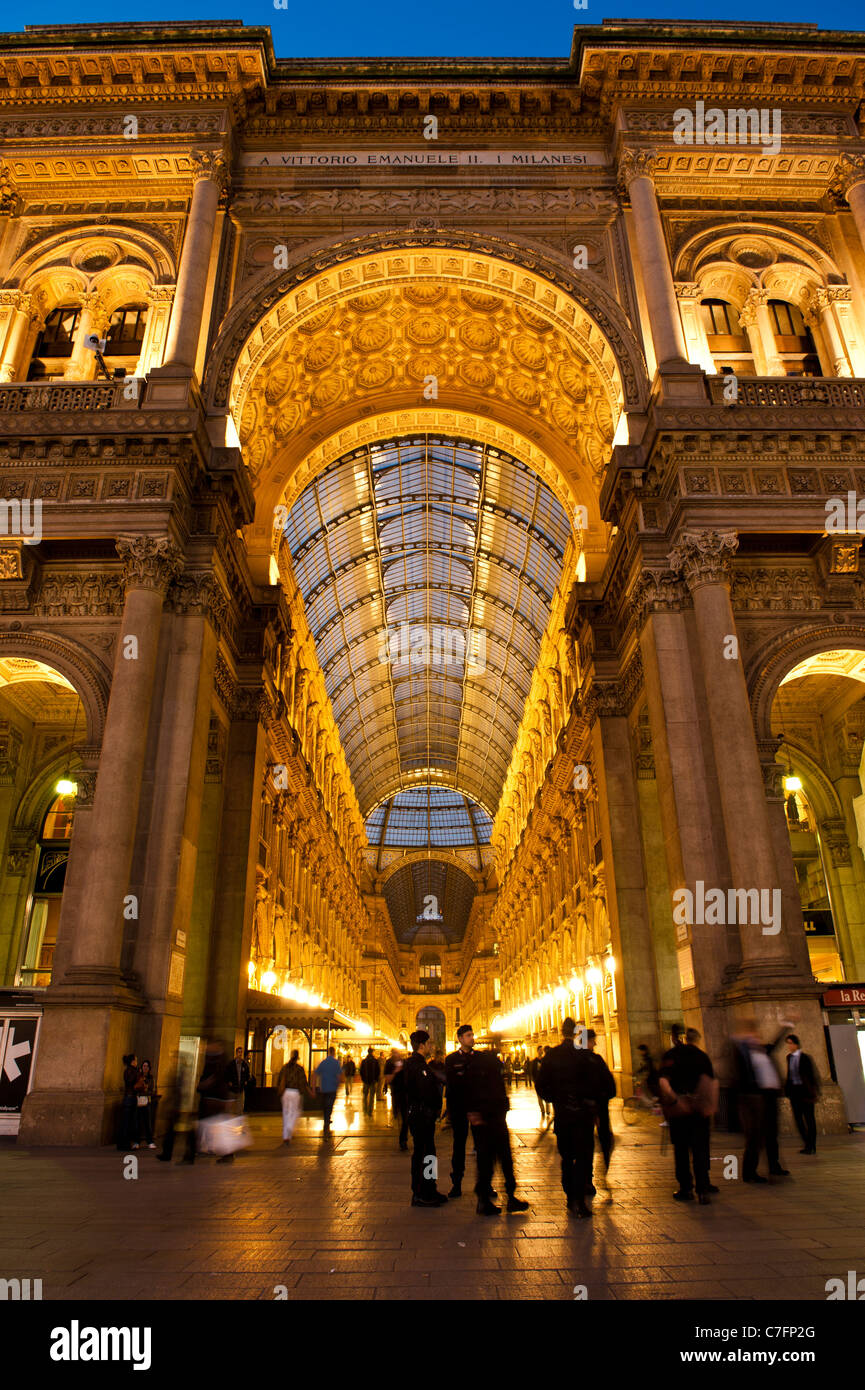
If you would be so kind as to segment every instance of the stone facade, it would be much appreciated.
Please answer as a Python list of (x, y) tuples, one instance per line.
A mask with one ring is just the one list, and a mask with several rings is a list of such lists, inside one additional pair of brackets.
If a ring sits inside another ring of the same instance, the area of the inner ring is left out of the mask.
[[(802, 918), (808, 863), (821, 865), (845, 979), (865, 979), (865, 867), (857, 836), (863, 715), (846, 655), (865, 652), (859, 533), (827, 533), (827, 501), (865, 493), (865, 139), (860, 122), (865, 43), (858, 35), (651, 23), (578, 27), (569, 59), (333, 64), (276, 60), (268, 30), (229, 24), (61, 29), (7, 37), (0, 59), (0, 489), (8, 520), (0, 545), (0, 834), (0, 960), (10, 992), (38, 985), (43, 1034), (20, 1134), (30, 1143), (94, 1143), (108, 1139), (126, 1050), (151, 1057), (161, 1079), (172, 1077), (182, 1035), (245, 1043), (246, 988), (303, 987), (381, 1041), (404, 1039), (429, 997), (418, 987), (422, 950), (397, 942), (384, 894), (398, 861), (369, 854), (365, 820), (281, 522), (311, 481), (354, 448), (420, 433), (475, 441), (521, 460), (574, 521), (485, 854), (469, 866), (453, 850), (429, 853), (471, 877), (474, 896), (463, 939), (442, 950), (441, 1006), (450, 1038), (459, 1017), (516, 1045), (550, 1041), (568, 1011), (591, 1022), (627, 1093), (637, 1042), (658, 1046), (665, 1024), (684, 1018), (719, 1060), (737, 1020), (752, 1015), (764, 1031), (789, 1017), (828, 1074), (819, 997)], [(58, 770), (79, 786), (50, 981), (23, 975), (35, 849)], [(781, 112), (780, 146), (677, 142), (676, 111), (703, 103)], [(677, 891), (781, 892), (778, 931), (750, 922), (675, 921)], [(31, 683), (76, 694), (51, 713), (14, 702), (14, 661), (34, 662)], [(814, 817), (813, 856), (786, 806), (780, 778), (795, 769)], [(39, 536), (8, 524), (15, 505), (38, 512)], [(827, 1084), (823, 1126), (844, 1124), (836, 1089)]]

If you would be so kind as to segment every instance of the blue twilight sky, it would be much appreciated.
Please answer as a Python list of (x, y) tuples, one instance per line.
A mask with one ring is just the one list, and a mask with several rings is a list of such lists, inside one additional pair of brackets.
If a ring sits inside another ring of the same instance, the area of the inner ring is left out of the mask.
[(7, 32), (22, 28), (25, 19), (36, 25), (118, 22), (125, 8), (130, 18), (141, 21), (240, 19), (247, 25), (270, 25), (278, 57), (389, 56), (568, 56), (573, 23), (598, 23), (604, 18), (650, 18), (737, 21), (818, 22), (822, 29), (865, 29), (861, 6), (846, 0), (824, 0), (819, 8), (805, 0), (757, 0), (724, 0), (715, 7), (696, 0), (628, 0), (587, 0), (587, 9), (576, 11), (572, 0), (287, 0), (287, 9), (275, 9), (274, 0), (148, 0), (144, 6), (119, 6), (116, 0), (41, 0), (35, 4), (13, 5), (7, 2), (0, 7), (0, 29)]

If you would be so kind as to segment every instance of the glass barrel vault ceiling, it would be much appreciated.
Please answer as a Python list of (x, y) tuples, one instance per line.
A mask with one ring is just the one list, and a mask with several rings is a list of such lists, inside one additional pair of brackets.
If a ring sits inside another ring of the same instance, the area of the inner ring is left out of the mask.
[(470, 876), (455, 866), (431, 860), (400, 867), (384, 885), (384, 895), (396, 938), (402, 945), (419, 946), (426, 944), (447, 946), (458, 943), (463, 939), (477, 888)]
[(363, 816), (398, 791), (435, 784), (457, 789), (494, 816), (517, 734), (570, 531), (567, 515), (548, 487), (525, 465), (499, 450), (470, 441), (430, 436), (411, 436), (361, 447), (334, 462), (305, 489), (287, 516), (285, 535)]

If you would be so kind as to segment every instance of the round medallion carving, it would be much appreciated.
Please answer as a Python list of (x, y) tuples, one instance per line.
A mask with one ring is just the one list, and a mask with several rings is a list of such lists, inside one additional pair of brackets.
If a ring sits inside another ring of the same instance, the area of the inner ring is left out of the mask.
[(596, 402), (594, 412), (595, 422), (603, 437), (607, 440), (612, 440), (614, 429), (612, 413), (608, 402), (603, 397), (599, 397)]
[(380, 388), (388, 382), (393, 375), (393, 364), (385, 359), (378, 359), (364, 364), (357, 373), (357, 382), (364, 389), (368, 390)]
[(354, 333), (352, 343), (355, 349), (362, 353), (369, 353), (382, 350), (391, 339), (391, 330), (388, 324), (383, 320), (376, 319), (361, 324)]
[(501, 297), (471, 289), (463, 289), (462, 294), (463, 301), (474, 311), (484, 313), (496, 313), (501, 307), (503, 302)]
[(299, 331), (310, 335), (318, 332), (329, 323), (335, 312), (335, 305), (330, 305), (322, 308), (312, 314), (302, 322), (298, 324)]
[(365, 294), (354, 297), (348, 301), (350, 307), (360, 313), (365, 314), (379, 311), (386, 305), (390, 297), (389, 289), (382, 288)]
[(406, 367), (406, 373), (415, 381), (422, 382), (429, 376), (440, 378), (444, 376), (446, 369), (443, 359), (432, 354), (420, 354), (408, 360)]
[(319, 372), (324, 370), (333, 363), (339, 353), (339, 342), (335, 337), (325, 336), (314, 341), (307, 351), (304, 357), (304, 365), (307, 370), (314, 372)]
[(429, 314), (420, 314), (409, 321), (406, 331), (409, 338), (416, 343), (423, 345), (430, 345), (441, 340), (446, 335), (446, 325), (444, 320), (437, 315)]
[(459, 332), (462, 340), (467, 346), (476, 351), (490, 352), (498, 346), (499, 336), (494, 327), (489, 323), (480, 319), (471, 319), (461, 325)]
[(566, 392), (579, 404), (586, 400), (588, 392), (584, 369), (581, 365), (577, 365), (572, 361), (561, 363), (558, 373), (559, 379)]
[(555, 424), (566, 434), (571, 435), (577, 433), (579, 426), (578, 418), (575, 412), (560, 398), (553, 397), (550, 406), (550, 411)]
[(540, 400), (540, 389), (535, 381), (521, 373), (512, 373), (507, 380), (507, 387), (510, 393), (523, 405), (530, 408), (536, 406)]
[(404, 292), (405, 297), (412, 303), (419, 306), (433, 305), (439, 302), (447, 293), (446, 287), (436, 283), (427, 281), (416, 283), (407, 287)]
[(334, 404), (341, 398), (344, 388), (343, 380), (336, 376), (332, 376), (324, 379), (317, 384), (311, 394), (310, 400), (316, 409), (325, 409)]
[(470, 386), (479, 389), (487, 389), (494, 383), (495, 375), (493, 369), (486, 363), (473, 358), (461, 363), (458, 369), (460, 377)]
[(280, 407), (274, 423), (274, 435), (279, 440), (286, 438), (298, 425), (300, 418), (300, 407), (293, 402), (289, 402)]
[(522, 366), (532, 371), (541, 371), (546, 364), (546, 355), (535, 339), (526, 335), (517, 335), (513, 340), (511, 346), (514, 357)]
[(265, 400), (269, 405), (276, 404), (287, 391), (294, 377), (294, 373), (290, 364), (283, 361), (273, 367), (267, 378), (264, 394)]
[(524, 324), (534, 332), (542, 334), (549, 332), (553, 326), (545, 317), (525, 305), (517, 305), (516, 312)]

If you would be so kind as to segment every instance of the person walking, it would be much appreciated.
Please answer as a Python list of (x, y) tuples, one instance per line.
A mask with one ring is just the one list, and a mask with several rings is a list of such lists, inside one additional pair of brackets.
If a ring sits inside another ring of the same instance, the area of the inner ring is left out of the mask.
[[(197, 1088), (199, 1096), (199, 1121), (214, 1119), (231, 1113), (235, 1102), (226, 1080), (226, 1071), (227, 1067), (224, 1050), (217, 1044), (211, 1044), (206, 1049), (204, 1067)], [(234, 1152), (224, 1154), (217, 1158), (217, 1163), (230, 1163), (234, 1161)], [(203, 1131), (199, 1126), (199, 1135)]]
[(545, 1055), (544, 1046), (538, 1045), (536, 1058), (527, 1060), (527, 1067), (530, 1080), (534, 1087), (539, 1105), (542, 1124), (550, 1117), (551, 1108), (544, 1099), (538, 1085), (541, 1069)]
[(376, 1097), (381, 1068), (371, 1045), (360, 1065), (360, 1074), (363, 1087), (363, 1105), (364, 1113), (371, 1117), (373, 1116)]
[(281, 1103), (283, 1119), (283, 1142), (286, 1146), (291, 1142), (297, 1121), (301, 1113), (304, 1095), (311, 1094), (304, 1068), (299, 1062), (299, 1051), (295, 1048), (291, 1053), (289, 1061), (282, 1067), (277, 1080), (277, 1090)]
[(122, 1151), (127, 1148), (138, 1149), (139, 1145), (137, 1137), (137, 1097), (136, 1084), (139, 1078), (139, 1071), (135, 1054), (131, 1053), (123, 1056), (123, 1098), (121, 1104), (118, 1129), (117, 1149)]
[(586, 1049), (575, 1047), (576, 1021), (567, 1017), (562, 1024), (562, 1043), (548, 1050), (541, 1063), (537, 1085), (538, 1093), (553, 1109), (553, 1127), (561, 1160), (562, 1186), (566, 1196), (568, 1210), (581, 1218), (591, 1217), (592, 1213), (586, 1203), (591, 1181), (594, 1143), (594, 1130), (597, 1111), (597, 1070)]
[(377, 1059), (379, 1064), (379, 1076), (376, 1088), (376, 1096), (378, 1101), (384, 1101), (385, 1097), (385, 1068), (386, 1060), (384, 1052), (380, 1052)]
[(135, 1085), (136, 1096), (137, 1141), (145, 1144), (149, 1150), (157, 1147), (153, 1138), (153, 1114), (155, 1083), (150, 1061), (144, 1058), (141, 1063), (139, 1075)]
[(351, 1093), (357, 1071), (356, 1063), (350, 1053), (345, 1056), (342, 1066), (342, 1074), (345, 1086), (345, 1097), (347, 1102), (351, 1102)]
[(399, 1128), (399, 1146), (402, 1151), (408, 1151), (408, 1119), (405, 1092), (404, 1060), (400, 1057), (396, 1049), (392, 1049), (391, 1056), (385, 1064), (385, 1089), (390, 1089), (393, 1123)]
[(800, 1152), (807, 1155), (816, 1155), (816, 1132), (815, 1106), (820, 1094), (819, 1076), (812, 1057), (802, 1050), (799, 1036), (791, 1034), (786, 1038), (787, 1058), (787, 1075), (784, 1088), (791, 1105), (795, 1121), (804, 1145)]
[(343, 1071), (336, 1056), (336, 1047), (330, 1046), (327, 1055), (317, 1067), (315, 1073), (315, 1088), (321, 1095), (323, 1104), (324, 1124), (322, 1135), (323, 1140), (331, 1135), (331, 1119), (336, 1097)]
[(791, 1030), (791, 1025), (786, 1022), (772, 1043), (764, 1044), (757, 1034), (756, 1018), (750, 1017), (743, 1022), (741, 1032), (732, 1036), (735, 1084), (738, 1111), (745, 1135), (742, 1180), (747, 1183), (764, 1184), (769, 1180), (757, 1172), (761, 1152), (765, 1147), (770, 1176), (788, 1176), (789, 1172), (780, 1163), (778, 1135), (778, 1100), (781, 1089), (780, 1077), (771, 1056)]
[[(609, 1118), (609, 1101), (616, 1096), (616, 1082), (604, 1059), (596, 1050), (596, 1030), (589, 1029), (586, 1033), (586, 1048), (596, 1072), (597, 1098), (597, 1106), (596, 1127), (604, 1165), (605, 1180), (608, 1173), (611, 1155), (615, 1141)], [(590, 1184), (590, 1190), (594, 1188), (593, 1179)]]
[(404, 1065), (405, 1093), (408, 1111), (408, 1121), (413, 1143), (411, 1167), (412, 1189), (412, 1206), (439, 1207), (448, 1201), (447, 1196), (437, 1190), (437, 1162), (435, 1144), (435, 1123), (441, 1111), (442, 1085), (428, 1063), (435, 1049), (426, 1030), (418, 1029), (409, 1036), (413, 1052)]
[(516, 1197), (516, 1182), (506, 1116), (510, 1106), (501, 1062), (494, 1050), (474, 1053), (465, 1074), (465, 1097), (477, 1153), (476, 1212), (486, 1216), (498, 1216), (502, 1211), (492, 1200), (492, 1182), (496, 1162), (501, 1166), (507, 1197), (507, 1212), (512, 1213), (527, 1211), (530, 1203)]
[(469, 1123), (466, 1096), (466, 1079), (468, 1067), (473, 1056), (474, 1036), (472, 1026), (464, 1023), (457, 1030), (458, 1048), (446, 1057), (446, 1100), (453, 1136), (451, 1171), (451, 1189), (447, 1196), (453, 1200), (462, 1196), (462, 1181), (465, 1171), (465, 1154)]
[[(675, 1173), (679, 1188), (673, 1195), (676, 1201), (693, 1201), (695, 1187), (699, 1203), (706, 1206), (710, 1203), (710, 1193), (718, 1190), (710, 1181), (710, 1122), (717, 1105), (717, 1085), (710, 1057), (696, 1045), (700, 1037), (696, 1030), (689, 1029), (685, 1041), (680, 1025), (673, 1025), (671, 1032), (671, 1047), (662, 1058), (658, 1076), (660, 1102), (668, 1123), (674, 1151)], [(690, 1169), (693, 1155), (693, 1177)]]
[(243, 1047), (237, 1047), (235, 1051), (234, 1058), (226, 1069), (225, 1079), (230, 1094), (234, 1101), (236, 1114), (244, 1113), (246, 1093), (250, 1080), (250, 1070), (248, 1062), (244, 1058)]

